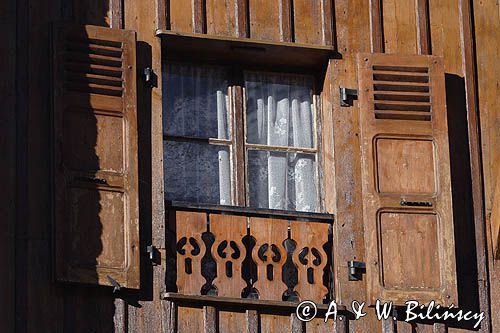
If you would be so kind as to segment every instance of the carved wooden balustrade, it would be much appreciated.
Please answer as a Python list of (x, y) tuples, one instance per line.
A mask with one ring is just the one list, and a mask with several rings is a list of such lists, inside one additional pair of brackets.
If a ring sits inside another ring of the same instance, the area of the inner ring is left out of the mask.
[(168, 242), (170, 246), (167, 252), (167, 291), (180, 294), (196, 296), (205, 295), (237, 299), (256, 299), (268, 301), (287, 301), (312, 300), (319, 304), (333, 299), (332, 238), (333, 216), (328, 214), (299, 213), (221, 206), (197, 206), (174, 203), (169, 207), (168, 222)]

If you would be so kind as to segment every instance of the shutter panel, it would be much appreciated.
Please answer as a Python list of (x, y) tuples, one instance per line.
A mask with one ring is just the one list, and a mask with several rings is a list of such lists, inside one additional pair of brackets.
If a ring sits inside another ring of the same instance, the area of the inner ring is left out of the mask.
[(496, 165), (496, 183), (495, 190), (493, 198), (493, 203), (491, 217), (490, 222), (491, 220), (492, 240), (494, 253), (493, 254), (495, 259), (500, 260), (500, 165)]
[(369, 300), (373, 303), (378, 299), (401, 304), (408, 300), (427, 302), (434, 300), (443, 305), (457, 304), (456, 272), (454, 249), (454, 236), (446, 108), (445, 101), (444, 68), (441, 58), (430, 56), (406, 56), (379, 54), (359, 54), (358, 59), (358, 70), (362, 163), (363, 214), (365, 234), (368, 293)]
[(138, 172), (137, 149), (135, 32), (94, 26), (81, 26), (58, 25), (53, 29), (54, 137), (54, 166), (56, 279), (63, 281), (78, 282), (112, 286), (116, 280), (122, 287), (139, 288)]

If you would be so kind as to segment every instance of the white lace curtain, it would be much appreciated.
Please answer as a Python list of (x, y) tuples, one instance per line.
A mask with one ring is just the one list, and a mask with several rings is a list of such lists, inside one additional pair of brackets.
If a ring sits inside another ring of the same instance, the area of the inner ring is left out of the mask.
[[(312, 97), (312, 83), (309, 77), (282, 75), (274, 75), (252, 72), (245, 75), (247, 94), (247, 140), (250, 144), (254, 143), (263, 145), (302, 148), (314, 148), (314, 121)], [(315, 154), (308, 154), (292, 152), (287, 153), (274, 151), (270, 147), (268, 151), (248, 151), (249, 174), (249, 173), (250, 199), (252, 206), (264, 207), (275, 209), (289, 209), (301, 211), (316, 211), (318, 207), (317, 198), (317, 183)]]
[[(167, 136), (186, 136), (206, 139), (210, 138), (229, 139), (229, 111), (227, 73), (224, 68), (180, 65), (170, 65), (166, 74), (167, 79), (164, 85), (167, 98), (164, 107), (164, 131)], [(179, 140), (175, 142), (167, 140), (165, 144), (165, 186), (168, 197), (177, 200), (204, 203), (231, 204), (231, 186), (230, 153), (228, 146), (203, 144)]]
[[(247, 103), (246, 141), (249, 145), (247, 151), (247, 180), (250, 205), (254, 207), (308, 211), (318, 211), (316, 163), (316, 154), (293, 151), (298, 148), (315, 148), (314, 131), (314, 112), (312, 100), (312, 83), (310, 77), (247, 72), (245, 76)], [(164, 109), (164, 132), (167, 136), (164, 145), (165, 187), (167, 198), (198, 203), (216, 203), (226, 205), (231, 205), (231, 162), (229, 146), (204, 143), (179, 138), (186, 137), (230, 139), (228, 89), (228, 73), (224, 68), (180, 65), (170, 65), (166, 74)], [(291, 152), (280, 152), (270, 146), (290, 147)], [(251, 144), (258, 144), (270, 147), (259, 150), (252, 149)]]

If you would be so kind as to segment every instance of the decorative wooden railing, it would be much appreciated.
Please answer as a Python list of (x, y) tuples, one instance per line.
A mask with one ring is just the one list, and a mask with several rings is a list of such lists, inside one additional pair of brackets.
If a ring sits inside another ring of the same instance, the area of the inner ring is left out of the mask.
[(325, 303), (334, 298), (333, 282), (332, 237), (333, 216), (328, 214), (300, 213), (221, 206), (196, 206), (177, 203), (171, 203), (168, 208), (168, 241), (171, 245), (167, 251), (167, 291), (182, 295), (219, 297), (243, 300), (287, 301), (312, 300), (319, 304)]

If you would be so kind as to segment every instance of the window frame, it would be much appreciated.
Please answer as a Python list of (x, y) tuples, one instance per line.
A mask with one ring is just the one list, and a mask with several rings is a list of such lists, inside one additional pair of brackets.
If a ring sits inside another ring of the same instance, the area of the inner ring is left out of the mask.
[[(230, 157), (231, 206), (253, 209), (270, 209), (250, 206), (248, 175), (248, 154), (249, 150), (260, 151), (276, 151), (290, 153), (304, 153), (315, 157), (315, 166), (317, 210), (310, 213), (325, 213), (323, 178), (323, 162), (321, 116), (322, 109), (321, 98), (323, 77), (316, 72), (291, 67), (274, 67), (263, 65), (250, 65), (230, 63), (226, 63), (219, 61), (203, 61), (188, 59), (164, 59), (162, 60), (162, 80), (166, 79), (163, 75), (168, 76), (168, 67), (172, 65), (193, 66), (207, 66), (222, 67), (228, 69), (227, 88), (229, 121), (228, 126), (229, 139), (205, 138), (186, 136), (176, 136), (166, 135), (162, 127), (163, 143), (168, 140), (175, 141), (199, 143), (229, 147)], [(247, 143), (247, 101), (244, 72), (257, 72), (263, 74), (274, 74), (296, 76), (308, 76), (312, 79), (313, 135), (314, 144), (313, 148), (286, 146), (279, 146)], [(286, 209), (281, 211), (287, 211), (295, 213), (306, 213), (301, 211)], [(162, 119), (164, 116), (165, 101), (162, 100)], [(214, 206), (210, 203), (192, 203), (190, 204)], [(164, 90), (162, 99), (167, 98), (167, 94)], [(172, 199), (168, 198), (164, 199), (168, 201)]]

